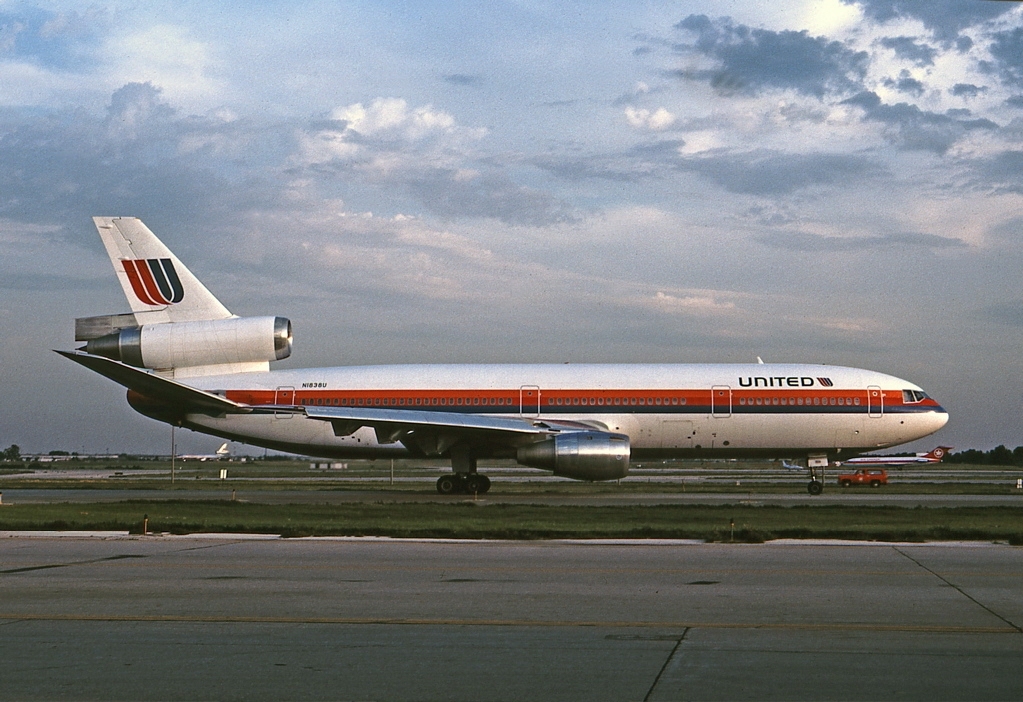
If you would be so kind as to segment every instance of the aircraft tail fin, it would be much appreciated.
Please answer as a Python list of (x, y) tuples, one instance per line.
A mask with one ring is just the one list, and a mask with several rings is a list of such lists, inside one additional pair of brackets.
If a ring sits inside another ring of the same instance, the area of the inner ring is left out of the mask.
[(130, 217), (93, 217), (94, 221), (138, 324), (149, 324), (167, 322), (206, 321), (231, 318), (232, 314), (139, 219)]
[(924, 458), (940, 462), (947, 454), (950, 451), (955, 447), (944, 446), (940, 446), (923, 455)]
[(225, 442), (218, 448), (216, 452), (215, 452), (217, 456), (224, 457), (230, 456), (230, 451), (228, 443)]

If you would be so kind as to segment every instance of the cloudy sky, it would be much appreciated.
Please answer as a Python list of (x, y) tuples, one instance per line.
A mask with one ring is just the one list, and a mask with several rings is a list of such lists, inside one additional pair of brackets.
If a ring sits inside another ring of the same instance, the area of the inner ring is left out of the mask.
[[(403, 362), (744, 362), (756, 359), (850, 365), (891, 373), (920, 384), (948, 408), (953, 418), (936, 439), (963, 449), (1023, 445), (1023, 6), (984, 0), (875, 0), (492, 2), (177, 2), (0, 2), (0, 443), (34, 451), (167, 451), (170, 430), (127, 409), (121, 389), (49, 352), (73, 346), (73, 318), (128, 310), (89, 217), (96, 215), (140, 216), (237, 315), (276, 314), (292, 318), (297, 342), (288, 367)], [(218, 441), (190, 433), (179, 441), (184, 450), (211, 450)]]

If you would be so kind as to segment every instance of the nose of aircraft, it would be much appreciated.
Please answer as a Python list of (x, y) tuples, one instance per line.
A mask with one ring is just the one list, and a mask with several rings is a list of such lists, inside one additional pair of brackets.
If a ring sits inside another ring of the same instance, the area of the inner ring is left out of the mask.
[(932, 411), (920, 413), (917, 418), (920, 431), (920, 437), (926, 436), (936, 432), (946, 425), (949, 419), (949, 414), (943, 407), (935, 402)]

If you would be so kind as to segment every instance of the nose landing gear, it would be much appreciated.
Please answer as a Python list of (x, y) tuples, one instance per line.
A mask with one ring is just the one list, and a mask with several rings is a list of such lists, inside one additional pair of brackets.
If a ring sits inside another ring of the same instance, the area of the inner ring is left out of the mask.
[(829, 462), (827, 455), (809, 455), (807, 461), (808, 469), (810, 476), (810, 481), (807, 486), (807, 490), (810, 495), (817, 496), (823, 493), (826, 470)]

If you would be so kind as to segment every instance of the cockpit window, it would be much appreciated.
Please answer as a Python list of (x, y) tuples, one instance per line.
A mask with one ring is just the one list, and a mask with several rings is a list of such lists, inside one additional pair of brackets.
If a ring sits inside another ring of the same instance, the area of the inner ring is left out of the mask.
[(924, 392), (916, 390), (903, 390), (903, 403), (905, 404), (922, 402), (924, 400), (929, 398)]

